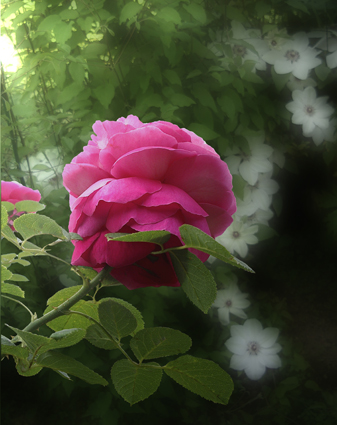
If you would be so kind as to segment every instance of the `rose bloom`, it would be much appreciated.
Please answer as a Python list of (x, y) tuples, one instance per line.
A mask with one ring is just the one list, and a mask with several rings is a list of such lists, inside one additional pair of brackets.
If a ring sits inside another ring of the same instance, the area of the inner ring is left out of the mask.
[[(237, 209), (232, 189), (232, 178), (227, 166), (213, 149), (194, 133), (170, 123), (162, 121), (144, 124), (135, 116), (130, 115), (115, 121), (96, 121), (93, 127), (95, 134), (83, 151), (66, 166), (63, 173), (64, 185), (70, 193), (71, 212), (69, 230), (79, 234), (84, 240), (73, 242), (75, 246), (72, 258), (72, 265), (92, 267), (99, 272), (106, 265), (113, 267), (111, 275), (130, 289), (151, 286), (180, 286), (168, 253), (157, 255), (149, 255), (160, 247), (151, 243), (108, 241), (105, 234), (118, 232), (131, 233), (140, 231), (165, 230), (172, 234), (164, 248), (183, 245), (178, 228), (184, 224), (193, 225), (213, 237), (220, 236), (232, 222), (232, 216)], [(191, 249), (202, 261), (207, 261), (208, 255)]]
[[(6, 201), (11, 203), (15, 205), (17, 202), (25, 200), (31, 200), (39, 202), (41, 198), (41, 194), (38, 190), (34, 190), (28, 187), (23, 186), (23, 185), (13, 181), (11, 182), (1, 181), (1, 201)], [(18, 213), (14, 208), (13, 212), (8, 218), (8, 223), (13, 231), (14, 231), (13, 223), (14, 219), (25, 213), (23, 212)]]

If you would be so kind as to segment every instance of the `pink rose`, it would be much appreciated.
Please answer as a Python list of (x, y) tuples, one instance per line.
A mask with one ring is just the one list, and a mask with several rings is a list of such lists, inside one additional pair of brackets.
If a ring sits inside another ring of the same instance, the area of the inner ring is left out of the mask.
[[(93, 126), (95, 133), (83, 151), (72, 160), (71, 164), (66, 165), (63, 173), (64, 185), (70, 193), (71, 212), (69, 230), (82, 236), (83, 240), (73, 242), (75, 246), (72, 258), (72, 265), (89, 266), (99, 271), (106, 265), (113, 266), (111, 275), (130, 289), (151, 286), (179, 286), (169, 255), (165, 254), (154, 256), (149, 254), (158, 249), (158, 245), (147, 243), (130, 243), (106, 240), (105, 234), (117, 232), (130, 233), (151, 230), (168, 230), (172, 235), (165, 248), (183, 245), (178, 228), (184, 224), (190, 224), (215, 237), (223, 233), (232, 222), (232, 216), (237, 209), (232, 187), (232, 178), (227, 166), (213, 149), (194, 133), (170, 123), (162, 121), (144, 124), (135, 116), (130, 115), (115, 121), (96, 122)], [(209, 255), (192, 250), (203, 262)]]
[[(31, 200), (39, 202), (41, 198), (41, 193), (37, 190), (35, 190), (13, 181), (11, 182), (1, 181), (1, 201), (6, 201), (15, 204), (20, 201), (27, 200)], [(14, 219), (25, 213), (23, 212), (19, 213), (14, 209), (13, 213), (9, 216), (8, 223), (13, 231), (14, 231), (13, 223)]]

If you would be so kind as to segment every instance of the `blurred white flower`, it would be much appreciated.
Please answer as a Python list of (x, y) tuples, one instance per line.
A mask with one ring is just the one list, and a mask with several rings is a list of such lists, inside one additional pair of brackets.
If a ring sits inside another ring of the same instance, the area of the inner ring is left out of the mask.
[(274, 215), (273, 211), (269, 209), (266, 210), (258, 209), (254, 214), (248, 217), (247, 223), (250, 224), (263, 224), (268, 226), (269, 225), (269, 221)]
[(240, 174), (244, 180), (245, 180), (251, 185), (255, 185), (258, 179), (259, 173), (272, 171), (273, 167), (272, 163), (267, 159), (273, 154), (273, 148), (263, 143), (265, 138), (264, 133), (262, 132), (257, 132), (256, 136), (247, 136), (246, 138), (248, 142), (250, 150), (250, 155), (247, 155), (237, 147), (234, 147), (231, 152), (233, 154), (226, 157), (226, 162), (232, 174)]
[(337, 119), (335, 118), (329, 121), (329, 125), (327, 128), (323, 129), (317, 126), (316, 126), (312, 132), (303, 134), (307, 137), (312, 137), (313, 140), (317, 147), (320, 144), (324, 141), (332, 142), (336, 140), (337, 136), (336, 132), (337, 124)]
[(288, 41), (281, 46), (280, 50), (273, 49), (264, 54), (261, 58), (268, 63), (274, 65), (274, 69), (276, 73), (281, 74), (292, 73), (296, 78), (304, 80), (308, 77), (309, 70), (314, 68), (321, 64), (322, 60), (316, 57), (320, 52), (309, 46), (309, 41), (308, 36), (302, 32), (294, 35), (292, 40)]
[(314, 130), (316, 126), (322, 129), (325, 129), (329, 127), (329, 117), (335, 111), (331, 106), (327, 104), (327, 96), (316, 98), (316, 90), (312, 87), (308, 87), (302, 91), (298, 90), (293, 91), (292, 94), (293, 101), (287, 104), (286, 107), (289, 111), (293, 113), (292, 123), (302, 125), (303, 133), (306, 134), (310, 134)]
[(290, 75), (289, 80), (287, 84), (287, 86), (291, 91), (298, 90), (302, 90), (307, 87), (309, 86), (316, 87), (317, 85), (316, 81), (314, 79), (310, 78), (303, 80), (297, 78), (293, 75)]
[(256, 29), (245, 29), (241, 23), (236, 21), (231, 22), (233, 38), (230, 42), (232, 45), (232, 49), (234, 56), (241, 56), (243, 62), (250, 60), (256, 63), (251, 71), (255, 72), (257, 68), (259, 70), (266, 70), (266, 62), (260, 57), (269, 50), (266, 42), (261, 37), (261, 32)]
[(275, 369), (281, 367), (281, 360), (277, 353), (283, 348), (276, 341), (280, 331), (276, 328), (269, 328), (263, 329), (261, 323), (256, 319), (247, 319), (243, 325), (233, 325), (230, 330), (231, 336), (225, 343), (226, 348), (233, 353), (230, 363), (231, 368), (237, 370), (244, 370), (248, 378), (252, 380), (258, 380), (266, 373), (266, 368), (271, 368)]
[(235, 282), (229, 282), (225, 289), (221, 289), (217, 291), (217, 295), (212, 307), (218, 308), (218, 313), (219, 321), (224, 325), (229, 324), (230, 320), (230, 314), (232, 314), (243, 319), (247, 318), (247, 314), (242, 310), (246, 308), (250, 305), (250, 301), (247, 300), (248, 294), (246, 293), (242, 293)]
[(322, 31), (312, 34), (313, 38), (318, 36), (322, 38), (316, 43), (315, 48), (317, 48), (328, 51), (330, 53), (326, 57), (327, 66), (332, 69), (337, 67), (337, 31), (330, 30), (328, 33), (326, 31)]
[(258, 243), (258, 239), (255, 235), (258, 230), (258, 225), (248, 225), (240, 221), (234, 217), (233, 223), (228, 227), (224, 233), (215, 239), (226, 248), (231, 254), (237, 253), (243, 258), (247, 255), (248, 251), (248, 245), (252, 245)]
[(265, 35), (264, 39), (266, 42), (269, 49), (270, 50), (281, 50), (283, 45), (287, 42), (288, 42), (290, 38), (287, 33), (286, 29), (281, 29), (283, 30), (274, 30), (269, 32)]
[(248, 190), (250, 190), (253, 202), (262, 210), (267, 210), (271, 204), (272, 200), (272, 196), (279, 190), (279, 186), (277, 182), (270, 178), (272, 173), (267, 173), (263, 174), (260, 174), (258, 180), (254, 186), (248, 186)]

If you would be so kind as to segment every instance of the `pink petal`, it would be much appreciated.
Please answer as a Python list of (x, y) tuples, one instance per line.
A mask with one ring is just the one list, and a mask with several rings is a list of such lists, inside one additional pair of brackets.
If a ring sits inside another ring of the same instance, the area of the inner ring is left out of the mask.
[(163, 179), (168, 169), (173, 162), (181, 158), (191, 157), (196, 154), (180, 150), (175, 150), (171, 148), (156, 147), (148, 147), (135, 150), (128, 153), (118, 159), (111, 168), (111, 175), (116, 178), (135, 177), (139, 177), (163, 181)]
[(125, 203), (134, 201), (147, 194), (153, 193), (159, 190), (162, 186), (160, 182), (134, 177), (128, 178), (117, 180), (113, 179), (104, 186), (95, 192), (92, 197), (89, 198), (83, 208), (83, 212), (89, 216), (93, 214), (99, 201), (102, 201), (116, 203)]
[(232, 177), (225, 162), (214, 156), (206, 155), (201, 155), (191, 158), (186, 158), (179, 160), (172, 164), (165, 177), (165, 183), (181, 188), (199, 203), (206, 203), (213, 204), (226, 209), (228, 205), (228, 201), (226, 198), (226, 192), (232, 189)]
[(110, 177), (110, 175), (105, 171), (99, 168), (95, 165), (89, 164), (76, 163), (72, 163), (65, 166), (63, 173), (63, 184), (72, 195), (76, 197), (81, 195), (84, 192), (91, 186), (98, 181)]
[(168, 256), (164, 254), (159, 256), (151, 256), (151, 260), (147, 257), (133, 265), (121, 268), (116, 268), (111, 271), (111, 275), (124, 285), (129, 289), (143, 288), (150, 286), (158, 287), (161, 286), (171, 286), (175, 287), (180, 286)]
[(138, 149), (153, 146), (158, 146), (171, 148), (175, 148), (177, 145), (177, 141), (171, 136), (164, 133), (156, 127), (144, 127), (146, 126), (133, 130), (123, 134), (117, 134), (112, 136), (106, 149), (111, 153), (116, 160), (127, 153)]

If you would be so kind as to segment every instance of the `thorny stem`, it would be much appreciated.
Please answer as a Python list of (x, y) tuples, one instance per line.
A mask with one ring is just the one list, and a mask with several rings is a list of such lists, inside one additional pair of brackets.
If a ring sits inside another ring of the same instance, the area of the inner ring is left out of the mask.
[(56, 308), (41, 317), (36, 319), (26, 326), (23, 330), (27, 332), (31, 332), (39, 328), (49, 322), (61, 316), (75, 304), (79, 301), (100, 283), (112, 269), (111, 267), (106, 267), (100, 272), (90, 281), (84, 281), (83, 285), (78, 292), (71, 297)]

